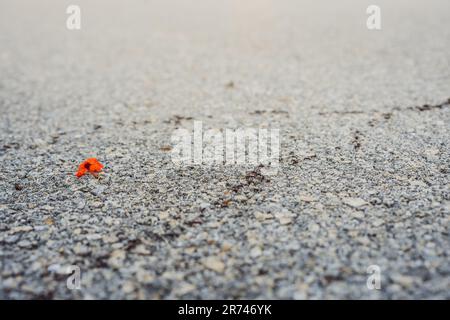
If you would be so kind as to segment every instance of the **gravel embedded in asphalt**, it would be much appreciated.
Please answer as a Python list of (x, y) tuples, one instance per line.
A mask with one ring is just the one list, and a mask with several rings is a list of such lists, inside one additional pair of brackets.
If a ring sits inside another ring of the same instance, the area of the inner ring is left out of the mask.
[[(38, 2), (3, 0), (0, 13), (0, 299), (36, 298), (53, 299), (168, 299), (177, 298), (208, 299), (261, 298), (270, 299), (405, 298), (450, 299), (450, 195), (450, 129), (450, 4), (447, 0), (413, 1), (377, 1), (382, 9), (382, 31), (369, 31), (366, 27), (366, 4), (356, 0), (333, 3), (329, 1), (197, 1), (193, 3), (166, 1), (77, 1), (82, 10), (82, 29), (68, 32), (65, 25), (67, 1), (43, 0)], [(264, 177), (256, 166), (174, 166), (170, 155), (171, 136), (178, 127), (192, 130), (195, 119), (202, 122), (204, 128), (226, 129), (267, 127), (280, 129), (280, 165), (277, 175)], [(74, 176), (80, 162), (94, 156), (105, 166), (100, 179)], [(68, 290), (66, 268), (74, 264), (81, 270), (81, 290)], [(381, 268), (381, 290), (367, 289), (367, 268), (374, 264)]]

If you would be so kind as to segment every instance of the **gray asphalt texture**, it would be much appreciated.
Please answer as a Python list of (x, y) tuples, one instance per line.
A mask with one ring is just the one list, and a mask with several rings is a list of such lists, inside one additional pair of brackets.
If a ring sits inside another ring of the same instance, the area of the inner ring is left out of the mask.
[[(414, 1), (180, 1), (46, 1), (0, 0), (0, 298), (7, 299), (166, 299), (170, 298), (401, 299), (405, 298), (450, 299), (450, 199), (449, 190), (450, 159), (449, 134), (450, 112), (450, 2), (446, 0)], [(174, 166), (167, 146), (176, 127), (192, 129), (194, 120), (203, 121), (204, 128), (279, 127), (281, 138), (280, 170), (276, 176), (265, 177), (255, 168), (232, 166)], [(97, 157), (105, 166), (101, 179), (74, 176), (80, 162), (89, 157)], [(366, 28), (366, 7), (377, 2), (382, 11), (382, 30), (372, 32)], [(66, 30), (66, 8), (70, 4), (79, 4), (82, 10), (82, 28), (78, 31)], [(69, 265), (80, 266), (81, 290), (67, 289), (65, 267)], [(381, 272), (381, 290), (369, 290), (366, 285), (368, 266), (379, 265)]]

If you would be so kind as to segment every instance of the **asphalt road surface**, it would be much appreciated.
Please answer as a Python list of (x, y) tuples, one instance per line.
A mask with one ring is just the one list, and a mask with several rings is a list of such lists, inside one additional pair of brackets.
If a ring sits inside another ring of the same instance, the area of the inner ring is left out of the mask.
[[(0, 298), (80, 299), (191, 298), (381, 299), (424, 298), (450, 299), (450, 194), (450, 136), (450, 4), (449, 0), (411, 1), (143, 1), (44, 1), (0, 0)], [(272, 128), (280, 130), (279, 168), (276, 175), (262, 175), (260, 165), (175, 165), (172, 160), (171, 138), (177, 127), (192, 130), (195, 121), (202, 121), (203, 129)], [(105, 166), (99, 180), (88, 175), (78, 179), (74, 175), (81, 161), (94, 156)], [(76, 3), (81, 9), (81, 30), (66, 29), (67, 5)], [(373, 3), (381, 7), (381, 30), (368, 30), (366, 8)], [(77, 266), (81, 274), (80, 290), (67, 287), (67, 266)], [(380, 276), (380, 289), (371, 290), (366, 282), (369, 276)]]

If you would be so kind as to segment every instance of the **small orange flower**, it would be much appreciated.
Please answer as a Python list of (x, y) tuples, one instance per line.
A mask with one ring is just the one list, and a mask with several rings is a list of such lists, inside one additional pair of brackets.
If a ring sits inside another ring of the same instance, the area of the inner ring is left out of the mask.
[(93, 176), (97, 177), (99, 172), (102, 170), (103, 166), (96, 158), (89, 158), (87, 159), (81, 163), (77, 172), (76, 175), (79, 178), (88, 172), (92, 174)]

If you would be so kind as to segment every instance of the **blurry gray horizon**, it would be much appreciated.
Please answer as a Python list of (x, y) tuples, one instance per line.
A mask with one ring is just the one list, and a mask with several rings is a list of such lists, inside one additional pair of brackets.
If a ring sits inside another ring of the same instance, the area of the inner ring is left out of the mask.
[[(447, 0), (413, 1), (347, 1), (105, 1), (0, 0), (0, 299), (450, 299), (449, 254), (450, 199), (449, 194), (450, 4)], [(191, 130), (196, 119), (205, 129), (270, 128), (280, 129), (280, 168), (275, 176), (264, 176), (260, 166), (175, 166), (171, 158), (171, 136), (178, 127)], [(91, 176), (74, 177), (80, 163), (94, 156), (105, 166), (98, 180)], [(381, 30), (368, 30), (366, 8), (372, 4), (381, 7)], [(68, 5), (81, 7), (81, 30), (67, 30)], [(71, 290), (67, 285), (66, 266), (80, 267), (81, 289)], [(380, 267), (381, 289), (374, 289), (367, 285), (371, 265)]]

